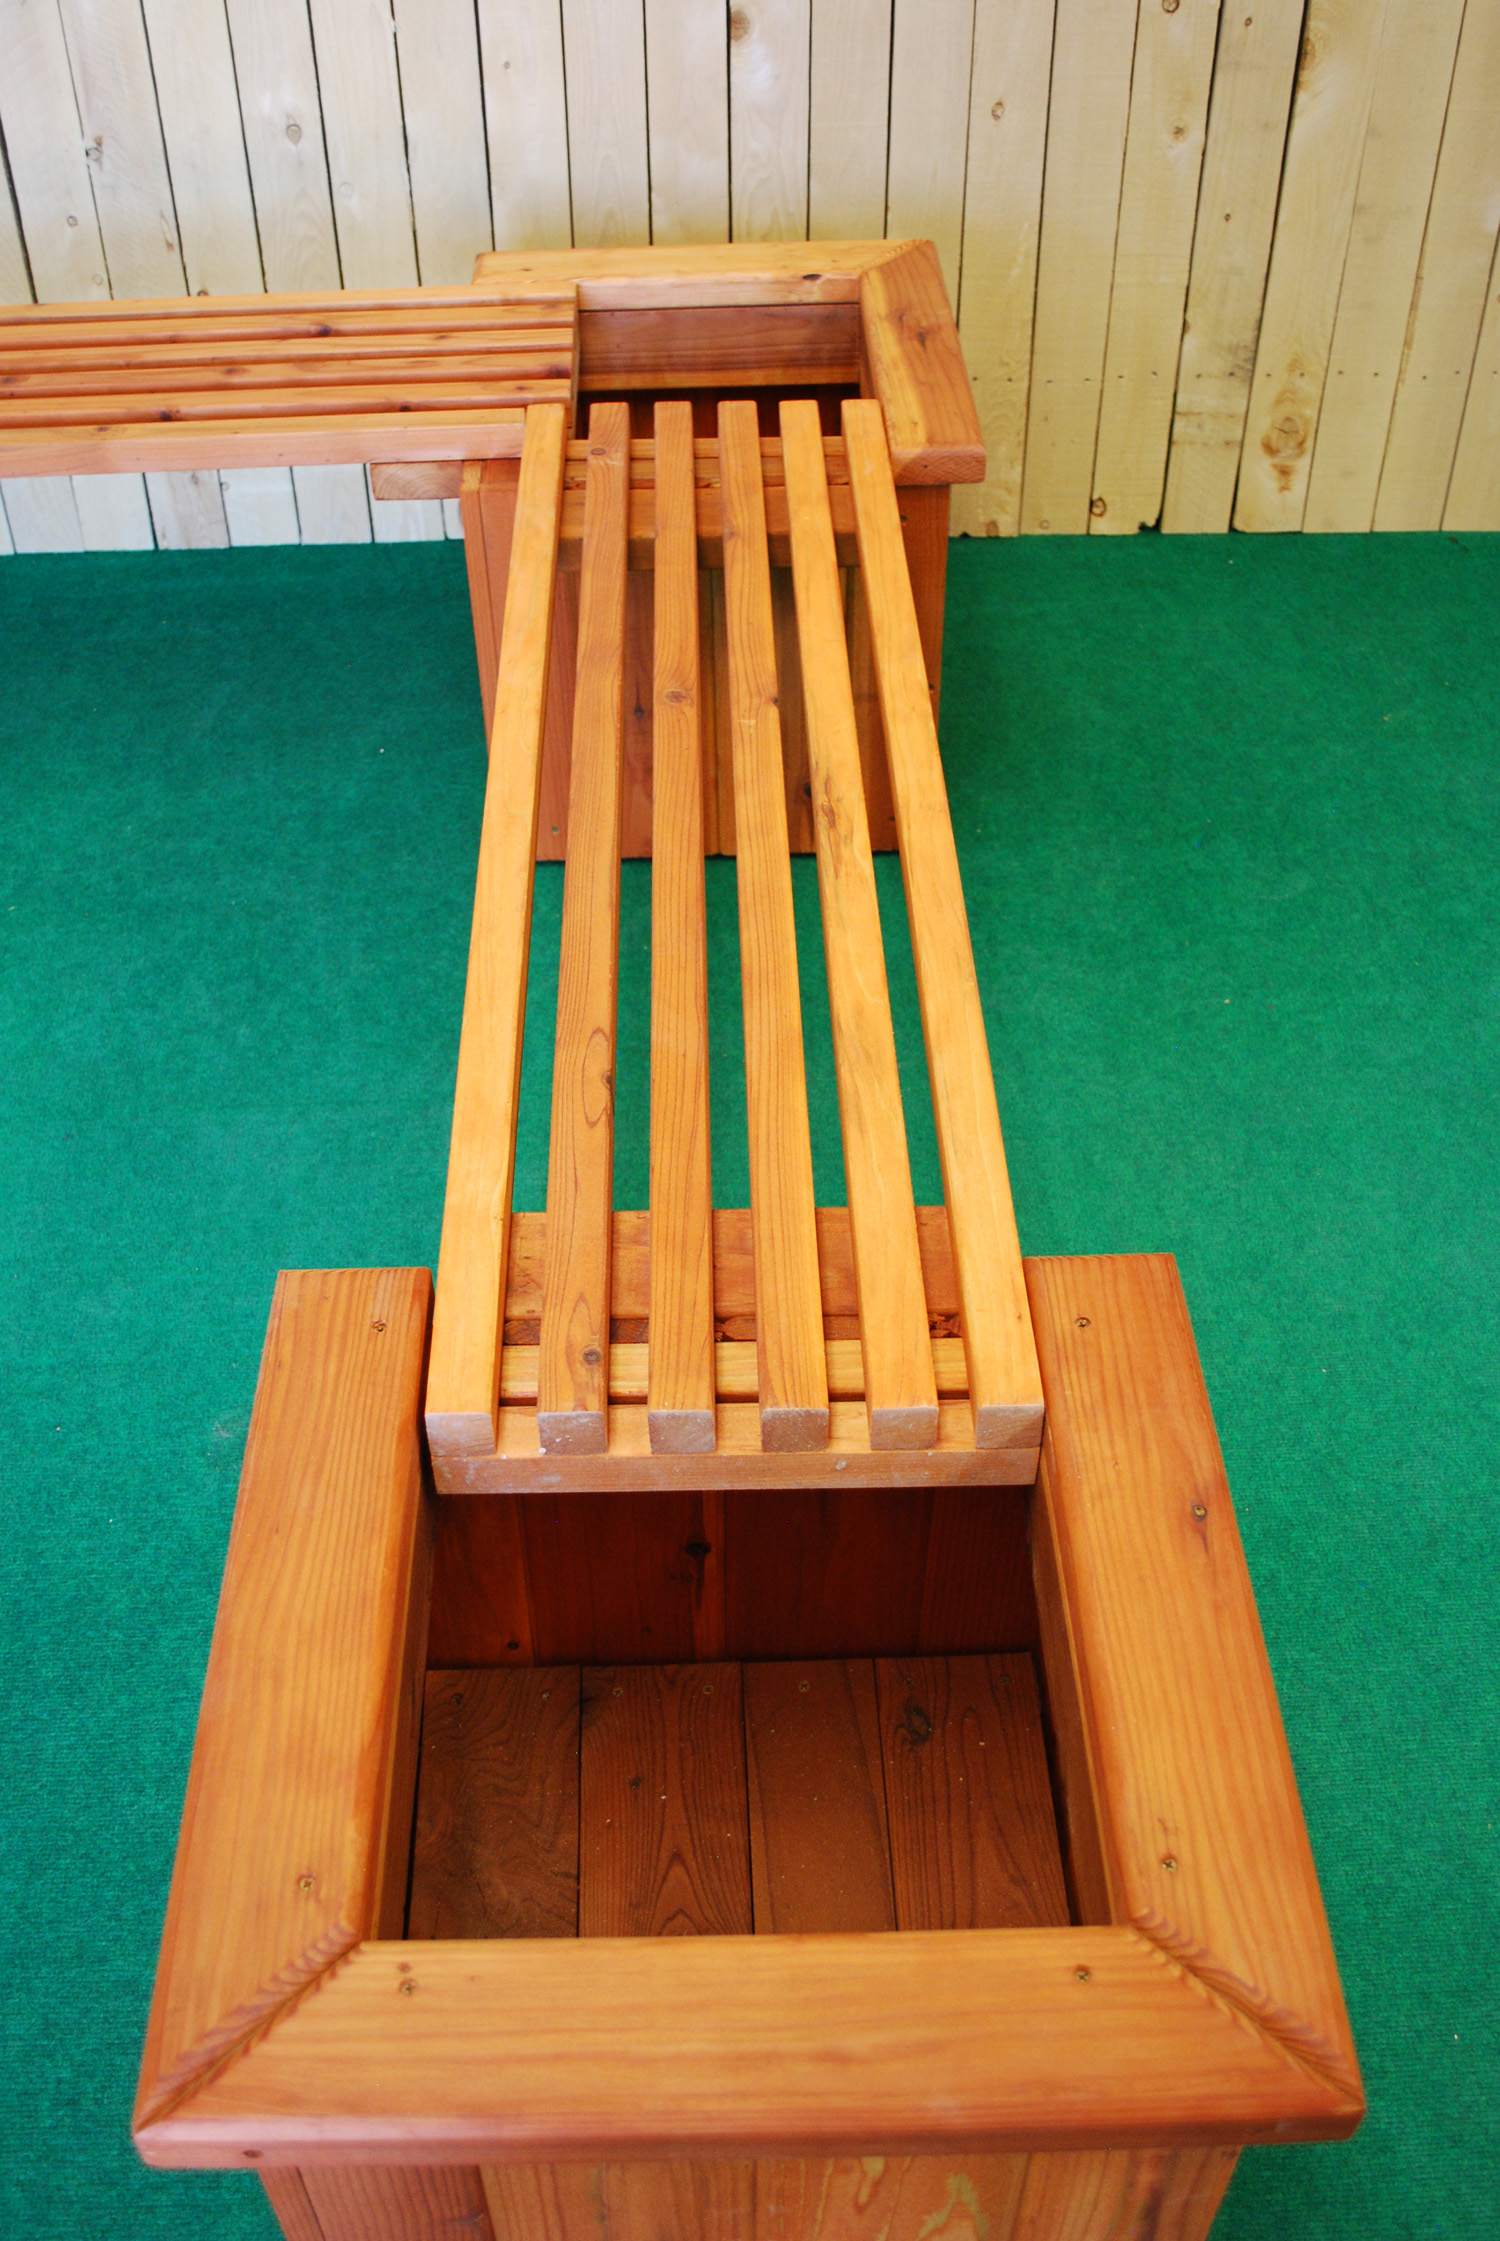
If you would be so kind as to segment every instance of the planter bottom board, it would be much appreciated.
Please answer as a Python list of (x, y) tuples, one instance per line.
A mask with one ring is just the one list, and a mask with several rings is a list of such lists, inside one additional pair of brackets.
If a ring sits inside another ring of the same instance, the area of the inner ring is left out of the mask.
[(1068, 1910), (1033, 1659), (1021, 1654), (676, 1665), (565, 1666), (427, 1673), (407, 1936), (415, 1938), (780, 1934), (1066, 1925)]

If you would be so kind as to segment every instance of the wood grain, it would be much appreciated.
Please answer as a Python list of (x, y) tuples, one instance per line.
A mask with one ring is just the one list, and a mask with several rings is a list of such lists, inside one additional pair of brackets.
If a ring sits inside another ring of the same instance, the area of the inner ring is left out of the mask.
[(454, 2241), (459, 2234), (467, 2241), (493, 2241), (478, 2168), (358, 2166), (307, 2168), (301, 2175), (324, 2241)]
[(607, 1447), (607, 1402), (622, 765), (629, 408), (607, 403), (592, 408), (584, 567), (581, 575), (578, 647), (548, 1177), (548, 1256), (540, 1334), (538, 1429), (544, 1451), (597, 1454)]
[(418, 1270), (283, 1273), (274, 1296), (207, 1678), (144, 2058), (136, 2121), (150, 2123), (366, 1936), (379, 1933), (392, 1814), (410, 1806), (396, 1795), (412, 1707), (405, 1693), (414, 1603), (425, 1631), (426, 1523), (417, 1414), (431, 1300), (430, 1277)]
[(937, 1397), (875, 877), (862, 788), (860, 752), (818, 412), (812, 403), (786, 403), (781, 409), (823, 930), (863, 1356), (863, 1380), (872, 1448), (928, 1448), (937, 1434)]
[(1070, 2241), (1113, 2241), (1122, 2234), (1149, 2234), (1153, 2241), (1205, 2241), (1238, 2155), (1234, 2148), (1210, 2147), (1174, 2151), (1169, 2148), (1031, 2156), (1018, 2208), (1015, 2241), (1043, 2241), (1043, 2237), (1061, 2233)]
[(877, 405), (851, 400), (843, 412), (866, 595), (868, 601), (948, 1217), (959, 1289), (976, 1447), (1028, 1446), (1039, 1434), (1041, 1398), (988, 1048), (915, 606), (907, 574), (898, 509)]
[(697, 1488), (639, 1494), (623, 1501), (612, 1491), (526, 1501), (519, 1504), (531, 1591), (536, 1656), (545, 1663), (587, 1663), (692, 1660), (708, 1626), (717, 1589), (713, 1560), (719, 1537), (705, 1520), (705, 1497)]
[(897, 1922), (903, 1930), (1040, 1927), (1069, 1921), (1051, 1797), (1036, 1680), (1028, 1655), (998, 1657), (876, 1661)]
[(719, 407), (719, 431), (724, 510), (726, 603), (752, 1213), (757, 1278), (761, 1445), (769, 1451), (796, 1452), (822, 1447), (828, 1436), (828, 1400), (821, 1334), (816, 1227), (787, 828), (757, 419), (754, 405), (734, 402)]
[(576, 1666), (431, 1673), (427, 1674), (407, 1936), (413, 1939), (448, 1937), (570, 1937), (578, 1934), (579, 1676)]
[(499, 1495), (458, 1501), (439, 1497), (434, 1512), (433, 1588), (429, 1657), (434, 1668), (532, 1663), (532, 1625), (517, 1497)]
[(653, 1451), (684, 1453), (711, 1451), (714, 1440), (712, 1189), (708, 1097), (708, 1020), (698, 588), (691, 411), (685, 402), (655, 407), (656, 536), (652, 915), (650, 1369), (648, 1429)]
[(951, 2155), (941, 2157), (859, 2156), (832, 2161), (765, 2160), (756, 2165), (756, 2241), (928, 2241), (935, 2234), (945, 2241), (1013, 2241), (1014, 2219), (1029, 2160), (1026, 2156), (992, 2157)]
[(579, 1931), (582, 1938), (714, 1936), (750, 1932), (752, 1921), (741, 1680), (738, 1665), (592, 1667), (583, 1672)]
[(870, 266), (862, 276), (860, 301), (863, 343), (873, 395), (883, 409), (891, 459), (898, 481), (940, 485), (980, 481), (984, 472), (983, 438), (939, 262), (931, 242), (904, 243), (890, 259)]
[(426, 1407), (428, 1435), (436, 1454), (449, 1442), (495, 1437), (520, 1077), (545, 698), (553, 608), (552, 589), (565, 434), (562, 409), (542, 407), (528, 424), (516, 509), (516, 565), (509, 569), (460, 1042)]
[(751, 1873), (756, 1934), (894, 1930), (895, 1923), (878, 1715), (872, 1666), (867, 1660), (747, 1664), (744, 1673), (744, 1743), (749, 1789)]

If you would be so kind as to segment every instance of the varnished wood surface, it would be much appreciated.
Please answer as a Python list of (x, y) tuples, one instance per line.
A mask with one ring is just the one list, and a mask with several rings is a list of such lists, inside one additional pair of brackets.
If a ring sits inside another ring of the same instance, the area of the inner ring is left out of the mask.
[(713, 1448), (715, 1387), (708, 1018), (698, 591), (691, 408), (684, 402), (656, 406), (655, 466), (658, 509), (654, 590), (652, 966), (650, 1157), (651, 1193), (651, 1326), (657, 1335), (649, 1358), (648, 1431), (654, 1451), (702, 1453)]
[(724, 404), (718, 415), (725, 515), (725, 569), (752, 1227), (760, 1298), (756, 1335), (760, 1378), (760, 1445), (770, 1452), (808, 1452), (825, 1446), (829, 1429), (826, 1371), (821, 1342), (817, 1240), (790, 868), (757, 418), (752, 404)]
[(394, 2167), (377, 2165), (310, 2167), (300, 2174), (322, 2241), (460, 2241), (493, 2241), (480, 2172), (474, 2167)]
[(137, 2122), (158, 2116), (380, 1924), (389, 1830), (410, 1708), (403, 1696), (414, 1586), (425, 1596), (425, 1512), (417, 1413), (431, 1304), (431, 1278), (419, 1270), (288, 1272), (277, 1281), (200, 1717), (140, 2085)]
[(1025, 1927), (1067, 1923), (1069, 1916), (1049, 1783), (1034, 1670), (1029, 1656), (884, 1659), (876, 1664), (897, 1919), (901, 1929)]
[(736, 1665), (590, 1667), (583, 1674), (580, 1935), (587, 1938), (708, 1936), (747, 1932), (752, 1928), (740, 1671)]
[(600, 1453), (607, 1445), (609, 1309), (624, 703), (625, 525), (629, 432), (627, 407), (600, 403), (591, 409), (584, 565), (581, 580), (567, 863), (564, 890), (548, 1177), (548, 1259), (541, 1320), (537, 1425), (542, 1448), (565, 1454)]
[(750, 1846), (755, 1928), (760, 1934), (892, 1930), (896, 1927), (874, 1673), (869, 1660), (819, 1660), (750, 1665), (745, 1668), (745, 1750), (750, 1802)]
[(578, 1930), (579, 1673), (570, 1666), (428, 1673), (407, 1932), (409, 1938), (574, 1936)]
[[(531, 416), (514, 505), (515, 566), (509, 570), (494, 697), (495, 705), (460, 1041), (426, 1404), (428, 1437), (435, 1455), (448, 1443), (493, 1440), (499, 1387), (502, 1307), (506, 1290), (546, 689), (553, 616), (551, 593), (566, 430), (560, 407)], [(469, 502), (487, 539), (490, 525), (482, 489)]]
[(985, 460), (984, 441), (937, 254), (929, 241), (902, 243), (898, 255), (864, 273), (861, 284), (861, 316), (868, 389), (882, 409), (892, 463), (898, 481), (949, 485), (983, 480)]

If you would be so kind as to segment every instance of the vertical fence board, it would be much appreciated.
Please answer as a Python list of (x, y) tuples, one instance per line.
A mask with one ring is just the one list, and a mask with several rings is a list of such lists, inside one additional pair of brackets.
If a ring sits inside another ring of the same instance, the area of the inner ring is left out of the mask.
[(644, 26), (639, 8), (599, 7), (594, 0), (562, 0), (574, 238), (577, 246), (606, 248), (644, 244), (650, 241), (650, 199), (648, 173)]
[(144, 480), (140, 474), (103, 474), (74, 477), (73, 490), (83, 549), (89, 552), (119, 550), (152, 550), (155, 542)]
[(1473, 365), (1500, 218), (1500, 0), (1467, 0), (1403, 360), (1384, 455), (1373, 522), (1377, 530), (1410, 531), (1439, 529)]
[(1310, 462), (1323, 391), (1386, 10), (1385, 0), (1310, 0), (1288, 141), (1282, 192), (1242, 452), (1234, 523), (1243, 530), (1290, 530), (1302, 526)]
[(1407, 331), (1462, 20), (1464, 0), (1390, 0), (1311, 470), (1304, 524), (1308, 531), (1368, 531), (1372, 525), (1384, 450)]
[(1136, 12), (1133, 0), (1058, 0), (1039, 256), (1028, 433), (1022, 497), (1022, 529), (1039, 533), (1080, 533), (1087, 530), (1123, 166)]
[(1489, 283), (1489, 295), (1472, 373), (1442, 526), (1449, 531), (1485, 531), (1500, 528), (1500, 252), (1498, 248)]
[(1090, 523), (1095, 533), (1128, 534), (1155, 523), (1161, 511), (1220, 0), (1184, 0), (1170, 12), (1148, 2), (1142, 8), (1135, 52)]
[(266, 288), (276, 292), (338, 289), (340, 276), (310, 24), (305, 0), (225, 0)]
[(895, 0), (892, 43), (886, 232), (895, 237), (931, 238), (936, 246), (950, 300), (957, 301), (975, 21), (975, 0)]
[(746, 241), (806, 238), (808, 230), (808, 152), (811, 0), (757, 0), (752, 9), (735, 8), (730, 23), (730, 98), (732, 238)]
[(113, 296), (165, 297), (184, 293), (185, 276), (139, 0), (61, 0), (71, 69)]
[(464, 284), (471, 278), (475, 255), (492, 248), (490, 197), (476, 23), (472, 0), (394, 0), (401, 92), (419, 273), (423, 284)]
[[(0, 116), (17, 207), (38, 299), (80, 301), (109, 295), (107, 271), (62, 25), (55, 0), (0, 0), (0, 40), (6, 63), (0, 75)], [(23, 260), (18, 283), (6, 258), (5, 301), (26, 301), (31, 297)]]
[(497, 250), (565, 248), (572, 242), (568, 124), (559, 0), (478, 0), (477, 10), (490, 167), (493, 234)]
[(885, 230), (888, 124), (891, 87), (892, 0), (818, 0), (811, 23), (808, 221), (809, 238), (858, 239), (880, 236)]
[(1177, 383), (1162, 528), (1169, 533), (1227, 532), (1231, 520), (1303, 22), (1304, 0), (1260, 0), (1251, 10), (1222, 7)]
[(0, 486), (14, 549), (19, 554), (80, 551), (84, 549), (71, 480), (66, 477), (7, 478)]
[(648, 107), (651, 241), (659, 245), (726, 241), (729, 229), (728, 33), (724, 8), (715, 0), (645, 0), (646, 69), (649, 94)]
[(311, 0), (311, 19), (343, 283), (349, 289), (414, 286), (418, 278), (398, 79), (394, 24), (388, 0)]
[(221, 9), (202, 6), (201, 0), (143, 0), (144, 18), (188, 291), (215, 294), (255, 292), (264, 285), (249, 174), (246, 161), (227, 20)]

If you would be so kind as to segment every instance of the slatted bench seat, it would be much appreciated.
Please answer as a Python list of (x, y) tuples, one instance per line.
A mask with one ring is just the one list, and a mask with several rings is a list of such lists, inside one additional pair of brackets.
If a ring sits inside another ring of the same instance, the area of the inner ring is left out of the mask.
[[(716, 440), (695, 442), (686, 403), (658, 403), (652, 444), (632, 446), (625, 405), (591, 408), (583, 491), (570, 490), (565, 422), (558, 408), (530, 409), (520, 468), (455, 1106), (426, 1408), (439, 1490), (509, 1492), (617, 1487), (1030, 1482), (1043, 1413), (993, 1083), (884, 421), (877, 401), (847, 400), (839, 437), (824, 436), (816, 402), (782, 402), (779, 439), (763, 440), (753, 402), (721, 403)], [(536, 1340), (507, 1342), (514, 1153), (553, 602), (565, 528), (578, 547), (579, 613), (547, 1210), (525, 1233), (536, 1285)], [(612, 1202), (626, 575), (632, 548), (654, 568), (650, 1216), (620, 1236)], [(724, 568), (751, 1193), (748, 1221), (712, 1207), (703, 826), (706, 727), (700, 686), (698, 588), (706, 540)], [(839, 574), (839, 531), (857, 552), (871, 632), (945, 1193), (920, 1225), (912, 1193)], [(771, 537), (783, 542), (791, 566), (847, 1188), (847, 1216), (814, 1207), (770, 573)], [(646, 1262), (628, 1302), (613, 1277), (619, 1246)], [(612, 1324), (645, 1308), (646, 1338), (615, 1345)], [(732, 1299), (755, 1342), (716, 1338)], [(829, 1339), (825, 1319), (853, 1310), (858, 1335)]]

